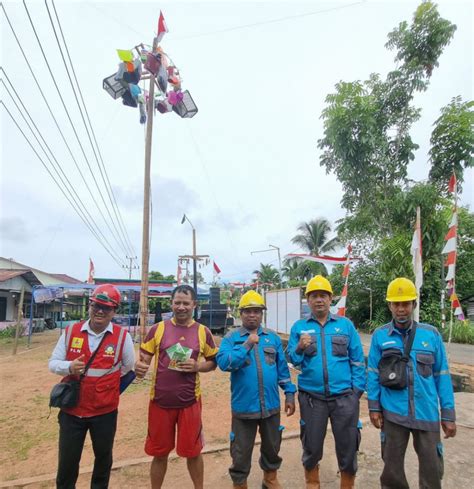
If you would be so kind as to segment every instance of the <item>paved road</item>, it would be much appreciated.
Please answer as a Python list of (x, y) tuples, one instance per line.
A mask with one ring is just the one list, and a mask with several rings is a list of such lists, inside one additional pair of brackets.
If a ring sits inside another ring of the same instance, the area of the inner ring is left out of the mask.
[[(451, 343), (450, 347), (449, 356), (451, 362), (460, 363), (469, 365), (474, 366), (474, 345), (459, 344), (457, 343)], [(363, 333), (359, 332), (363, 346), (367, 348), (367, 352), (370, 345), (371, 338), (370, 334)], [(445, 341), (445, 346), (447, 350), (447, 344)]]

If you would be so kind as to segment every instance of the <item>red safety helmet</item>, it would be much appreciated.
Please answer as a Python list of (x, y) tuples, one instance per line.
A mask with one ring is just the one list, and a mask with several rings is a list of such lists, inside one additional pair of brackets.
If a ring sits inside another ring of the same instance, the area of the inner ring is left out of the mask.
[(121, 301), (121, 295), (119, 290), (114, 286), (110, 284), (104, 284), (99, 286), (93, 291), (90, 301), (100, 304), (108, 306), (118, 307)]

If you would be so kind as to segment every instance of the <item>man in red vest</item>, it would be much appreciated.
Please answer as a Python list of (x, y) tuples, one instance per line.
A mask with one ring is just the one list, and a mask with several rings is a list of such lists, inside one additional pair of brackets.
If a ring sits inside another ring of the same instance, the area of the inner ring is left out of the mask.
[[(80, 322), (66, 328), (59, 340), (49, 360), (49, 370), (53, 373), (63, 376), (65, 380), (81, 378), (79, 403), (74, 407), (60, 410), (58, 418), (60, 428), (59, 437), (59, 459), (56, 485), (57, 489), (74, 489), (79, 473), (79, 465), (86, 435), (89, 430), (95, 458), (91, 482), (91, 489), (104, 489), (108, 487), (112, 462), (112, 450), (116, 430), (119, 399), (120, 378), (133, 368), (135, 359), (133, 341), (125, 329), (111, 322), (121, 299), (120, 293), (117, 288), (109, 284), (97, 286), (90, 299), (89, 312), (89, 320)], [(96, 353), (89, 366), (86, 365), (95, 351)]]

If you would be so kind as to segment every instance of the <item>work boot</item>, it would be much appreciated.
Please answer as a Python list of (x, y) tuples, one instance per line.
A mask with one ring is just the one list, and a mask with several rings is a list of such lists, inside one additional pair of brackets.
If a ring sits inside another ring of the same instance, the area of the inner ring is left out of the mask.
[(355, 485), (355, 474), (351, 474), (346, 472), (341, 472), (340, 474), (341, 478), (340, 485), (340, 489), (354, 489)]
[(317, 466), (310, 470), (309, 470), (305, 468), (305, 473), (306, 489), (320, 489), (319, 467), (319, 465), (317, 465)]
[(264, 471), (264, 475), (262, 483), (262, 489), (282, 489), (282, 487), (279, 482), (277, 478), (277, 472), (278, 471), (275, 470), (271, 471)]
[(248, 486), (246, 481), (241, 484), (238, 484), (234, 483), (233, 485), (233, 489), (248, 489)]

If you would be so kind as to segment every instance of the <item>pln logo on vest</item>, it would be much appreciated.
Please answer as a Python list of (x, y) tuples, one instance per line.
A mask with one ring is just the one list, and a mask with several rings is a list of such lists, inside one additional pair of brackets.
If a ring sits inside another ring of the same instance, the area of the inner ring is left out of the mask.
[(104, 350), (104, 356), (114, 356), (115, 354), (115, 346), (112, 344), (110, 344), (106, 346)]
[(71, 351), (75, 353), (79, 353), (81, 352), (84, 340), (83, 338), (77, 337), (73, 337), (71, 343), (70, 351)]

